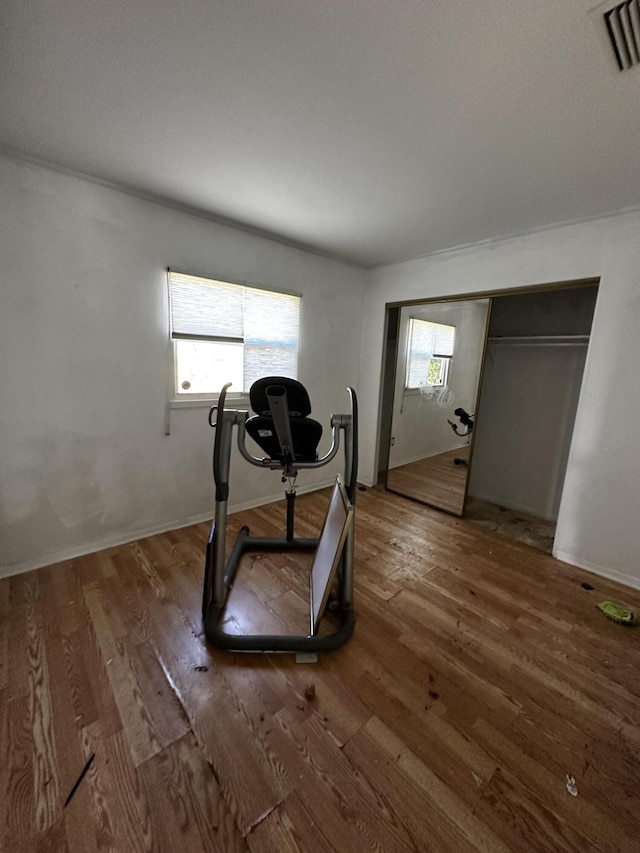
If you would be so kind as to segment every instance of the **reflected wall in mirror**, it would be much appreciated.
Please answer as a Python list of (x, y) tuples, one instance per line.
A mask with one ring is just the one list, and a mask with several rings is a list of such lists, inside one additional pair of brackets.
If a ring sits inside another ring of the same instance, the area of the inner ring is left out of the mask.
[(386, 489), (462, 516), (466, 494), (470, 453), (491, 299), (485, 298), (420, 304), (401, 307), (399, 318), (398, 339), (390, 446)]

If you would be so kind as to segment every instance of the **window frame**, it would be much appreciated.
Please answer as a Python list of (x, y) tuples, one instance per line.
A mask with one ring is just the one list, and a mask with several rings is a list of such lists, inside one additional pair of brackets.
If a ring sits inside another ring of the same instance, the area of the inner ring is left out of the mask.
[(438, 383), (431, 384), (427, 383), (428, 387), (440, 388), (448, 386), (448, 378), (451, 360), (453, 356), (441, 355), (433, 354), (429, 362), (440, 361), (440, 375)]
[[(301, 333), (302, 329), (302, 294), (281, 288), (276, 288), (245, 281), (232, 281), (225, 278), (174, 269), (167, 267), (167, 293), (169, 344), (169, 405), (170, 409), (209, 407), (218, 400), (221, 389), (211, 392), (178, 392), (178, 366), (177, 345), (178, 341), (204, 341), (237, 343), (242, 345), (244, 354), (245, 339), (220, 336), (190, 335), (183, 333), (175, 333), (173, 329), (172, 293), (171, 279), (172, 275), (237, 286), (247, 290), (255, 290), (278, 295), (296, 297), (300, 303), (296, 357), (296, 379), (299, 373)], [(236, 391), (232, 386), (227, 392), (227, 399), (237, 404), (249, 404), (249, 392), (244, 390)]]
[(411, 348), (413, 337), (413, 325), (415, 321), (435, 326), (442, 326), (453, 330), (451, 353), (446, 353), (432, 352), (430, 361), (437, 360), (441, 361), (441, 373), (442, 381), (438, 384), (430, 385), (427, 387), (440, 388), (447, 387), (450, 373), (451, 364), (455, 351), (457, 329), (455, 325), (438, 322), (419, 317), (409, 317), (405, 354), (404, 389), (405, 394), (419, 393), (421, 385), (414, 386), (409, 384), (411, 369)]

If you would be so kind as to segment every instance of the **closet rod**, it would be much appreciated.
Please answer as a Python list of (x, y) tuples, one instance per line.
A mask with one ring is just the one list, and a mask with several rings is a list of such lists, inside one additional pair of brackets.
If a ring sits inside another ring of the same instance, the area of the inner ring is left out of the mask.
[(493, 337), (488, 337), (488, 343), (493, 346), (525, 346), (529, 347), (533, 346), (558, 347), (581, 346), (587, 346), (589, 342), (589, 335), (553, 335), (551, 336), (515, 336)]

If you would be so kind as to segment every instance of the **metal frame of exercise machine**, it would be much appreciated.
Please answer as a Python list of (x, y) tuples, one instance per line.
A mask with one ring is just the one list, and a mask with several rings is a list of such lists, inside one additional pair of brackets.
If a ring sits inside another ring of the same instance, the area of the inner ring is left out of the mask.
[[(221, 626), (224, 611), (237, 569), (243, 554), (250, 551), (315, 551), (321, 538), (295, 538), (294, 533), (295, 499), (295, 479), (299, 469), (315, 469), (326, 465), (334, 459), (339, 449), (341, 431), (344, 439), (344, 488), (351, 506), (355, 506), (357, 466), (357, 397), (353, 388), (348, 387), (351, 413), (331, 415), (332, 443), (326, 454), (312, 461), (297, 461), (292, 433), (286, 390), (277, 385), (278, 377), (274, 377), (274, 386), (267, 389), (271, 414), (280, 449), (278, 458), (256, 457), (246, 448), (246, 423), (250, 412), (225, 408), (227, 390), (232, 383), (226, 384), (221, 391), (218, 402), (209, 412), (209, 425), (215, 429), (213, 453), (213, 472), (215, 484), (215, 513), (207, 545), (203, 591), (202, 613), (206, 636), (218, 647), (236, 651), (285, 652), (305, 653), (332, 650), (345, 643), (353, 633), (355, 621), (353, 606), (354, 542), (354, 523), (350, 524), (342, 545), (336, 575), (338, 583), (337, 603), (340, 625), (334, 633), (320, 636), (313, 633), (306, 635), (228, 634)], [(282, 471), (282, 482), (289, 481), (285, 537), (252, 537), (247, 526), (242, 527), (229, 557), (225, 563), (226, 551), (230, 461), (234, 428), (238, 428), (237, 443), (240, 454), (247, 462), (258, 467)]]

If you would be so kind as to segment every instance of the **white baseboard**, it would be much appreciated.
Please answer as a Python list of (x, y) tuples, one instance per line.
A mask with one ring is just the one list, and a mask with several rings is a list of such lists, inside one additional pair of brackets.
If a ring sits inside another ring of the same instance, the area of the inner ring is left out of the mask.
[(565, 551), (553, 549), (553, 556), (557, 559), (594, 574), (632, 588), (640, 590), (640, 577), (634, 577), (607, 567), (579, 558)]
[[(52, 552), (37, 558), (3, 566), (0, 566), (0, 578), (14, 576), (57, 563), (73, 559), (110, 548), (130, 543), (151, 536), (211, 520), (214, 514), (212, 509), (204, 513), (151, 526), (132, 530), (83, 544), (73, 548)], [(283, 493), (274, 494), (230, 506), (228, 512), (232, 514), (283, 500)], [(334, 478), (322, 482), (298, 488), (296, 493), (305, 494), (333, 485)]]
[[(229, 515), (239, 512), (276, 502), (283, 499), (283, 492), (273, 495), (259, 498), (239, 504), (231, 505), (228, 511)], [(320, 482), (297, 488), (295, 492), (299, 495), (311, 493), (333, 485), (335, 481), (335, 476)], [(213, 518), (213, 513), (210, 513), (209, 518)], [(183, 527), (188, 525), (179, 525)]]

